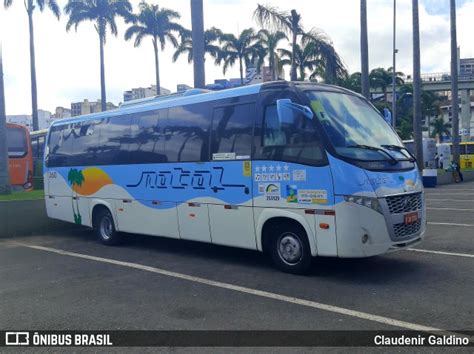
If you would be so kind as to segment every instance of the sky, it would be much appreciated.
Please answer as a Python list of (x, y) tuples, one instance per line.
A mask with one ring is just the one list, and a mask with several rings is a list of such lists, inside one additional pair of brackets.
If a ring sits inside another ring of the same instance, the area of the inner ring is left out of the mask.
[[(58, 106), (70, 107), (70, 103), (87, 99), (94, 101), (100, 98), (99, 45), (98, 36), (92, 23), (82, 23), (77, 30), (65, 31), (67, 19), (63, 13), (59, 22), (48, 9), (41, 13), (36, 9), (34, 17), (39, 108), (52, 111)], [(262, 4), (269, 4), (287, 10), (294, 8), (302, 14), (304, 29), (318, 28), (326, 33), (343, 59), (350, 72), (360, 71), (360, 33), (359, 0), (293, 0), (290, 7), (288, 0), (262, 0)], [(0, 8), (0, 40), (3, 46), (3, 57), (7, 114), (31, 114), (31, 106), (28, 23), (23, 1), (15, 0), (9, 9)], [(135, 48), (132, 41), (126, 42), (123, 38), (127, 25), (118, 20), (119, 32), (118, 37), (108, 36), (105, 51), (107, 100), (117, 104), (123, 100), (123, 91), (136, 87), (148, 87), (154, 83), (154, 64), (153, 47), (150, 39), (145, 39), (139, 48)], [(423, 73), (447, 72), (450, 66), (449, 0), (420, 0), (421, 61)], [(382, 67), (389, 68), (392, 64), (392, 22), (393, 0), (368, 0), (369, 52), (370, 68)], [(236, 33), (248, 27), (259, 28), (252, 16), (257, 4), (256, 0), (204, 0), (205, 28), (217, 27), (228, 33)], [(411, 75), (412, 62), (411, 0), (398, 0), (397, 46), (399, 50), (396, 69)], [(169, 42), (164, 52), (160, 53), (160, 71), (162, 87), (175, 91), (178, 83), (192, 86), (193, 80), (192, 64), (188, 64), (185, 55), (174, 64), (171, 59), (174, 49)], [(461, 48), (461, 57), (474, 57), (474, 0), (457, 0), (458, 44)], [(180, 25), (191, 28), (190, 0), (147, 0), (177, 11), (181, 14)], [(206, 82), (211, 83), (216, 79), (238, 77), (238, 64), (225, 74), (208, 59), (206, 63)], [(139, 0), (131, 0), (134, 10), (138, 9)], [(67, 0), (56, 0), (62, 9)], [(283, 42), (282, 47), (289, 45)]]

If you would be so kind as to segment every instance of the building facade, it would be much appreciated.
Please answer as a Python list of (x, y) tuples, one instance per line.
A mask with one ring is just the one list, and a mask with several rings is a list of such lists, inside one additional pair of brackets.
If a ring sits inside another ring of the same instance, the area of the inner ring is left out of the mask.
[(71, 117), (71, 109), (59, 106), (55, 108), (55, 113), (53, 116), (54, 119), (60, 119), (67, 118)]
[[(7, 122), (10, 123), (19, 124), (27, 127), (31, 131), (33, 130), (32, 117), (31, 115), (7, 115)], [(53, 115), (48, 111), (40, 109), (38, 111), (38, 122), (39, 130), (46, 129), (50, 126), (54, 119)]]
[(462, 79), (474, 79), (474, 58), (466, 58), (464, 59), (460, 59), (459, 68), (459, 78)]
[[(101, 101), (99, 100), (95, 101), (97, 102), (93, 102), (87, 101), (89, 100), (85, 98), (83, 102), (79, 102), (71, 103), (71, 115), (72, 117), (77, 116), (88, 114), (97, 113), (102, 111), (101, 106)], [(109, 110), (117, 108), (118, 107), (113, 104), (114, 103), (108, 102), (106, 108), (107, 106), (107, 110)]]
[[(137, 88), (133, 88), (130, 90), (124, 92), (123, 96), (124, 102), (151, 97), (157, 96), (157, 94), (156, 85), (151, 85), (151, 87), (144, 88), (142, 87)], [(161, 87), (160, 89), (161, 93), (161, 95), (166, 95), (171, 93), (171, 91), (165, 88)]]

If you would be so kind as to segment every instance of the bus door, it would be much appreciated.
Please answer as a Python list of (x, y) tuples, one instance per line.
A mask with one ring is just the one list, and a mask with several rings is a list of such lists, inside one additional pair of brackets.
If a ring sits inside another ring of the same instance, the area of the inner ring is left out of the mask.
[(212, 242), (216, 244), (232, 246), (250, 249), (256, 249), (256, 241), (252, 207), (253, 203), (252, 194), (251, 161), (256, 104), (249, 98), (241, 98), (227, 101), (222, 105), (216, 105), (213, 109), (213, 115), (211, 134), (211, 157), (210, 170), (212, 175), (209, 210), (209, 214)]
[(63, 172), (67, 170), (67, 161), (71, 158), (73, 143), (73, 135), (72, 124), (57, 126), (51, 128), (48, 142), (47, 153), (45, 157), (45, 162), (47, 166), (46, 174), (45, 199), (48, 216), (56, 218), (65, 221), (74, 223), (78, 213), (75, 203), (72, 198), (72, 190), (70, 184), (74, 175)]
[[(256, 221), (264, 219), (271, 217), (294, 217), (301, 222), (305, 220), (307, 226), (312, 234), (307, 236), (314, 239), (318, 254), (332, 256), (337, 255), (337, 248), (335, 228), (334, 199), (334, 193), (332, 177), (326, 154), (314, 121), (302, 114), (295, 111), (291, 119), (279, 119), (276, 102), (281, 99), (289, 99), (294, 103), (298, 104), (302, 103), (297, 93), (289, 89), (285, 90), (277, 89), (262, 92), (259, 99), (257, 113), (258, 118), (255, 131), (255, 158), (253, 163), (254, 195), (254, 212)], [(324, 229), (318, 226), (324, 224)]]

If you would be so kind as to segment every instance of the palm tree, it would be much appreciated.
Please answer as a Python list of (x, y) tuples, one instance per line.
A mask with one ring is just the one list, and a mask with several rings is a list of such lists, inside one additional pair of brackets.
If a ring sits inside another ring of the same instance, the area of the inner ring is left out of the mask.
[(315, 72), (312, 76), (313, 77), (317, 76), (323, 79), (326, 84), (337, 84), (344, 80), (348, 75), (345, 65), (329, 39), (325, 34), (313, 29), (310, 32), (303, 34), (302, 41), (303, 46), (311, 42), (314, 46), (316, 54), (320, 61), (319, 70)]
[(104, 47), (106, 39), (107, 26), (109, 27), (112, 34), (117, 36), (117, 30), (116, 17), (123, 17), (127, 22), (132, 20), (132, 6), (128, 0), (84, 0), (80, 1), (74, 0), (69, 0), (64, 10), (69, 17), (66, 27), (67, 32), (73, 25), (76, 31), (79, 24), (86, 21), (90, 21), (95, 22), (95, 27), (99, 37), (100, 57), (100, 70), (101, 92), (101, 110), (105, 112), (107, 108), (105, 78)]
[(290, 65), (294, 64), (299, 72), (299, 80), (304, 81), (306, 78), (307, 69), (312, 72), (316, 71), (320, 72), (319, 68), (322, 64), (320, 59), (318, 58), (316, 46), (314, 42), (309, 42), (301, 46), (298, 44), (293, 48), (293, 52), (285, 49), (280, 49), (279, 52), (281, 56), (281, 65)]
[(205, 50), (205, 42), (203, 12), (203, 0), (191, 0), (191, 9), (192, 31), (192, 40), (194, 44), (193, 48), (193, 54), (194, 62), (193, 60), (194, 72), (194, 86), (197, 88), (204, 88), (205, 86)]
[[(304, 33), (301, 23), (301, 15), (294, 9), (289, 12), (285, 11), (282, 11), (275, 7), (265, 6), (258, 4), (257, 8), (254, 13), (254, 17), (261, 26), (265, 28), (270, 28), (274, 30), (279, 30), (291, 35), (291, 39), (292, 51), (295, 51), (297, 45), (298, 37)], [(296, 63), (292, 60), (290, 75), (292, 81), (297, 81), (297, 72)]]
[(437, 138), (439, 143), (440, 142), (443, 135), (450, 136), (451, 134), (451, 124), (449, 123), (445, 123), (442, 117), (438, 117), (433, 121), (429, 125), (433, 128), (431, 132), (431, 137), (433, 138)]
[(279, 68), (279, 58), (277, 49), (280, 42), (288, 39), (285, 33), (281, 31), (271, 32), (267, 30), (263, 29), (258, 32), (260, 46), (264, 49), (264, 54), (262, 60), (268, 56), (270, 73), (271, 71), (272, 80), (276, 80), (279, 76), (280, 73)]
[(460, 139), (459, 134), (459, 113), (458, 82), (458, 66), (457, 43), (457, 31), (456, 8), (456, 0), (450, 0), (450, 9), (451, 53), (451, 93), (452, 99), (451, 103), (452, 111), (452, 128), (453, 132), (452, 136), (453, 150), (453, 159), (458, 165), (460, 156), (459, 143)]
[(160, 78), (159, 71), (159, 47), (164, 50), (168, 40), (175, 48), (179, 45), (176, 35), (180, 33), (184, 30), (182, 26), (172, 20), (180, 19), (180, 14), (173, 10), (165, 8), (160, 8), (159, 5), (150, 5), (143, 1), (139, 5), (140, 12), (135, 19), (135, 23), (128, 28), (125, 34), (125, 39), (129, 40), (135, 35), (134, 47), (140, 46), (143, 38), (149, 36), (152, 38), (155, 60), (155, 74), (157, 95), (161, 94)]
[(368, 99), (370, 98), (369, 70), (368, 40), (367, 19), (367, 4), (366, 0), (361, 0), (360, 22), (361, 30), (360, 36), (361, 36), (360, 42), (361, 50), (361, 87), (362, 95)]
[[(60, 10), (57, 4), (56, 0), (24, 0), (24, 5), (28, 16), (29, 32), (30, 65), (31, 85), (32, 107), (32, 116), (33, 130), (35, 131), (39, 130), (38, 118), (37, 87), (36, 73), (35, 52), (34, 33), (33, 14), (35, 9), (38, 8), (42, 12), (46, 7), (57, 17), (58, 21), (60, 17)], [(14, 0), (4, 0), (5, 9), (11, 6)]]
[(8, 163), (9, 165), (8, 156), (8, 151), (6, 125), (5, 99), (4, 90), (3, 69), (3, 65), (2, 48), (0, 42), (0, 195), (4, 195), (11, 194), (11, 190)]
[[(387, 70), (383, 68), (376, 68), (371, 71), (369, 77), (370, 86), (374, 88), (379, 88), (383, 91), (384, 99), (387, 103), (387, 94), (388, 88), (392, 83), (393, 77), (392, 73), (394, 68), (390, 68)], [(396, 85), (400, 86), (404, 84), (404, 80), (403, 77), (405, 75), (401, 72), (395, 72), (395, 79)]]
[(355, 72), (340, 82), (340, 86), (341, 86), (355, 92), (361, 93), (361, 80), (362, 74), (359, 72)]
[[(216, 42), (220, 40), (223, 36), (223, 32), (219, 29), (213, 27), (204, 32), (204, 52), (209, 55), (216, 60), (218, 59), (221, 48)], [(175, 63), (182, 54), (187, 54), (188, 63), (192, 62), (194, 57), (193, 46), (192, 32), (188, 30), (183, 30), (181, 34), (181, 42), (177, 48), (172, 58)]]
[(257, 42), (258, 38), (253, 28), (247, 28), (240, 33), (237, 38), (234, 34), (224, 34), (222, 37), (223, 46), (218, 59), (218, 63), (224, 62), (223, 69), (224, 75), (229, 67), (232, 67), (238, 60), (239, 65), (241, 84), (244, 84), (243, 68), (244, 62), (246, 67), (249, 65), (256, 56), (258, 46)]
[(423, 156), (422, 129), (421, 126), (422, 113), (421, 100), (421, 75), (420, 52), (420, 42), (419, 19), (419, 15), (418, 0), (412, 0), (413, 40), (413, 118), (413, 126), (414, 136), (415, 154), (418, 163), (418, 167), (421, 171), (424, 165)]

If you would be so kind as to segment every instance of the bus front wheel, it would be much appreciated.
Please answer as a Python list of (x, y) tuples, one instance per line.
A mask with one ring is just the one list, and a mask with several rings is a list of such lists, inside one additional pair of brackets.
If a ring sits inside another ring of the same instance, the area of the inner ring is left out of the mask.
[(104, 208), (99, 210), (95, 218), (94, 227), (95, 232), (100, 242), (106, 245), (116, 245), (120, 243), (121, 239), (121, 235), (116, 231), (113, 218), (109, 210)]
[(295, 225), (290, 225), (286, 226), (280, 227), (274, 231), (271, 244), (271, 257), (276, 267), (285, 272), (295, 274), (306, 274), (309, 270), (312, 258), (309, 243), (306, 234), (301, 227), (295, 227)]

